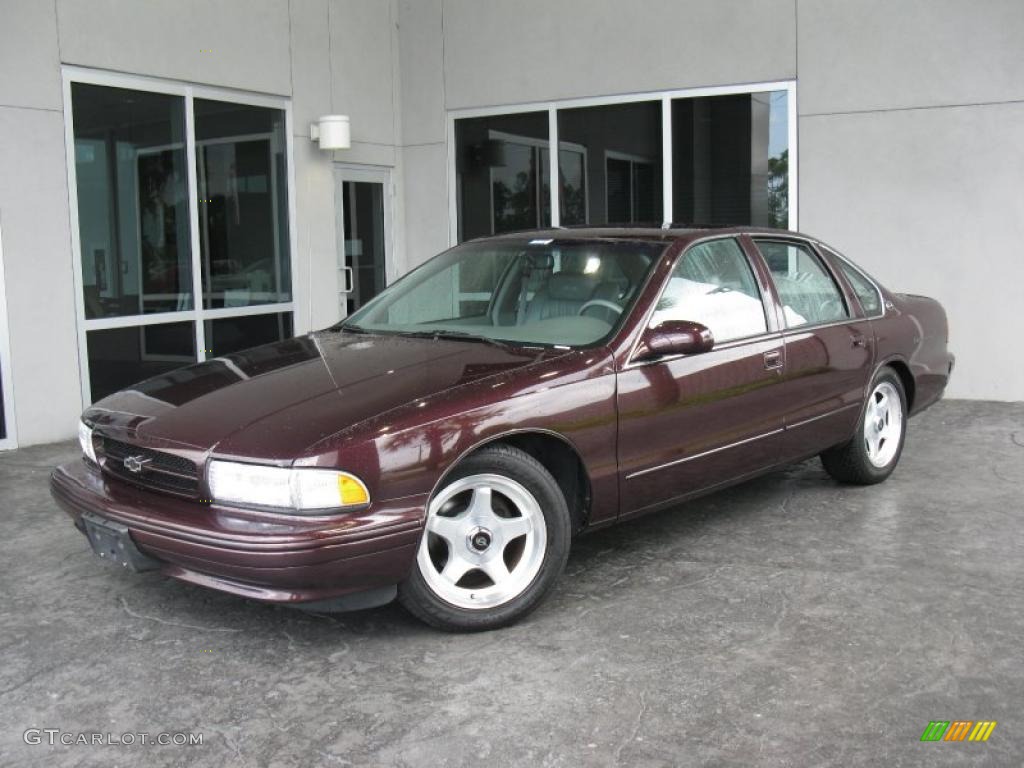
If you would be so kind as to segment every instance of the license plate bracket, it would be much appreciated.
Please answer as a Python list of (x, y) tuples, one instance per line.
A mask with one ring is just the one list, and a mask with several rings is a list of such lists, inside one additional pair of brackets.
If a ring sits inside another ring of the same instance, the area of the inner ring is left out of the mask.
[(153, 570), (160, 567), (160, 563), (139, 550), (132, 539), (128, 527), (87, 512), (81, 515), (85, 533), (95, 554), (101, 558), (117, 565), (139, 572)]

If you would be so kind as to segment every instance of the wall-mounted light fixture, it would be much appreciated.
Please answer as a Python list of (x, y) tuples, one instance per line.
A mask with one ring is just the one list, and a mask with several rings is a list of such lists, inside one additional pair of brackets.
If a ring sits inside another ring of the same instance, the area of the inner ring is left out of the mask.
[(350, 123), (348, 115), (326, 115), (320, 117), (317, 122), (310, 124), (310, 139), (319, 142), (319, 149), (324, 150), (349, 149), (351, 145)]

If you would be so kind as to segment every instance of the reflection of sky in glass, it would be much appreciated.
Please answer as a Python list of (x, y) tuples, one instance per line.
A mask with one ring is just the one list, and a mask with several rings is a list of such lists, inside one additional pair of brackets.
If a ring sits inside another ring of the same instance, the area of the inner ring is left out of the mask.
[(788, 147), (788, 124), (787, 91), (775, 91), (770, 93), (769, 136), (769, 156), (776, 157)]

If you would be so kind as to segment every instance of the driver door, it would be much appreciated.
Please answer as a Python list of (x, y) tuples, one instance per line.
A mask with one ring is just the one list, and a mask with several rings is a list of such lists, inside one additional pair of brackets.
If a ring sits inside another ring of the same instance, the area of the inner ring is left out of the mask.
[(779, 396), (785, 368), (784, 346), (774, 313), (766, 311), (764, 297), (769, 294), (766, 274), (756, 261), (752, 261), (734, 236), (696, 242), (680, 255), (649, 320), (650, 328), (665, 320), (691, 320), (709, 327), (716, 343), (709, 352), (629, 361), (618, 374), (619, 458), (622, 515), (626, 516), (678, 501), (697, 492), (741, 477), (774, 464), (782, 441), (784, 408)]

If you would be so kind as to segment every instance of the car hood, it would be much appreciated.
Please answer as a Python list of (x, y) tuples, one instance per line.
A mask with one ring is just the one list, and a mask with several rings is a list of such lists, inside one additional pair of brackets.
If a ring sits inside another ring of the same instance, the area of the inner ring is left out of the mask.
[(485, 377), (502, 375), (542, 359), (566, 353), (560, 350), (499, 347), (479, 342), (323, 331), (193, 365), (148, 380), (103, 399), (86, 411), (85, 418), (106, 432), (152, 445), (172, 444), (213, 451), (220, 455), (284, 462), (290, 461), (311, 445), (351, 425), (409, 403), (434, 396)]

